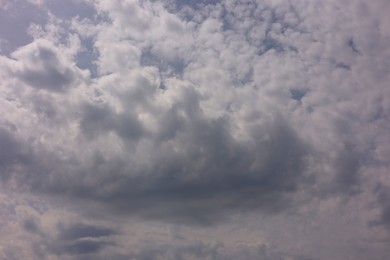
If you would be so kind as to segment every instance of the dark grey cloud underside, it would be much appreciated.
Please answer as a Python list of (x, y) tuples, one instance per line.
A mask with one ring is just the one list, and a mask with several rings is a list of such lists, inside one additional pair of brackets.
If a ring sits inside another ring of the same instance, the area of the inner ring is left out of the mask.
[(50, 43), (48, 47), (40, 43), (32, 53), (30, 53), (32, 67), (20, 69), (16, 69), (12, 72), (12, 76), (20, 79), (29, 86), (34, 88), (57, 92), (67, 91), (65, 90), (74, 83), (76, 76), (74, 72), (70, 68), (63, 66), (58, 53), (57, 53), (52, 49), (54, 48)]
[[(150, 167), (140, 170), (133, 169), (127, 162), (126, 156), (109, 161), (97, 153), (94, 162), (85, 168), (79, 169), (63, 165), (67, 163), (56, 160), (57, 164), (51, 165), (46, 161), (39, 160), (27, 146), (13, 141), (7, 145), (12, 153), (4, 154), (3, 167), (8, 167), (9, 163), (23, 165), (31, 172), (35, 169), (36, 174), (26, 174), (24, 178), (33, 192), (50, 194), (50, 196), (67, 196), (76, 202), (96, 204), (122, 214), (126, 214), (135, 217), (155, 219), (173, 222), (207, 225), (219, 222), (232, 212), (262, 209), (264, 212), (275, 213), (288, 210), (295, 203), (293, 194), (314, 183), (316, 178), (306, 170), (306, 161), (310, 155), (310, 148), (281, 117), (276, 116), (271, 124), (252, 128), (252, 137), (247, 143), (240, 143), (231, 136), (231, 127), (228, 117), (212, 120), (206, 118), (198, 107), (196, 94), (184, 104), (178, 104), (177, 109), (191, 115), (189, 120), (183, 118), (174, 110), (168, 112), (169, 120), (177, 123), (166, 126), (172, 128), (166, 130), (170, 135), (153, 135), (143, 132), (140, 123), (130, 115), (115, 115), (110, 109), (85, 106), (80, 126), (81, 133), (88, 139), (112, 131), (131, 144), (140, 142), (144, 137), (154, 141), (155, 151), (150, 154)], [(357, 179), (359, 160), (352, 152), (346, 150), (334, 166), (337, 171), (336, 182), (326, 190), (319, 191), (321, 196), (330, 192), (347, 192), (358, 183)], [(176, 152), (164, 144), (173, 140), (180, 144), (181, 152)], [(85, 176), (74, 181), (62, 179), (68, 174), (80, 176), (81, 172)], [(91, 183), (87, 181), (93, 175), (100, 176), (96, 182)], [(4, 142), (10, 142), (9, 133), (4, 131)], [(69, 160), (69, 164), (76, 163)]]
[(380, 205), (381, 209), (379, 216), (376, 220), (371, 221), (369, 224), (372, 227), (384, 227), (390, 231), (390, 187), (388, 187), (382, 184), (380, 184), (376, 187), (375, 191), (377, 203)]
[[(57, 227), (58, 235), (54, 237), (50, 238), (38, 224), (34, 219), (27, 219), (24, 223), (24, 229), (30, 233), (34, 234), (38, 243), (41, 242), (49, 251), (58, 256), (71, 255), (76, 257), (81, 256), (85, 256), (89, 259), (96, 257), (99, 252), (103, 250), (108, 246), (115, 246), (116, 244), (107, 240), (111, 237), (120, 234), (115, 229), (88, 224), (75, 223), (71, 224), (65, 224), (59, 223)], [(37, 251), (38, 255), (41, 252)]]
[[(152, 160), (150, 168), (141, 172), (131, 169), (131, 165), (126, 165), (126, 158), (99, 168), (107, 170), (100, 175), (107, 176), (98, 182), (99, 190), (81, 182), (72, 184), (61, 182), (51, 184), (49, 193), (53, 195), (69, 194), (74, 199), (101, 203), (114, 211), (135, 216), (171, 221), (207, 224), (219, 222), (225, 213), (240, 210), (250, 210), (261, 208), (266, 211), (275, 212), (287, 209), (292, 193), (307, 182), (304, 161), (309, 149), (282, 120), (272, 125), (267, 129), (272, 135), (268, 141), (261, 141), (262, 129), (258, 129), (258, 141), (255, 136), (249, 147), (236, 142), (230, 135), (228, 122), (223, 119), (209, 121), (202, 119), (202, 115), (192, 115), (192, 120), (184, 123), (183, 130), (178, 130), (174, 138), (179, 138), (183, 152), (165, 151), (161, 154), (151, 154)], [(109, 126), (121, 136), (138, 141), (140, 131), (133, 132), (130, 122), (126, 127), (131, 131), (124, 131), (122, 126), (105, 122), (103, 118), (106, 112), (92, 116), (90, 108), (86, 109), (88, 121), (83, 120), (82, 128), (105, 133), (98, 125), (87, 127), (88, 122), (99, 123), (101, 128)], [(97, 173), (101, 171), (93, 166), (85, 172)], [(37, 183), (36, 189), (43, 189), (42, 184)], [(157, 135), (156, 148), (161, 141)], [(91, 131), (85, 131), (86, 136), (90, 135)], [(115, 116), (105, 117), (114, 120)], [(104, 187), (110, 187), (106, 192)], [(91, 116), (97, 120), (90, 120)]]

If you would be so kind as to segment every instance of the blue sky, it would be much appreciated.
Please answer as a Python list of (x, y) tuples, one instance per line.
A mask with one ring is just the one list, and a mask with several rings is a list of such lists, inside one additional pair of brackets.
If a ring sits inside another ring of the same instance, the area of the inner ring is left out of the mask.
[(306, 260), (385, 259), (389, 258), (390, 196), (389, 162), (390, 154), (389, 117), (390, 113), (389, 72), (390, 7), (388, 1), (294, 1), (248, 0), (242, 1), (100, 0), (0, 0), (0, 225), (0, 259), (217, 259)]

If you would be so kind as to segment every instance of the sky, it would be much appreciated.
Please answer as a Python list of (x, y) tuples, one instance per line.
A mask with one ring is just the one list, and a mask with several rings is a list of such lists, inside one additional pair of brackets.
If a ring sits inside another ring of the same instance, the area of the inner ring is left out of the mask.
[(0, 0), (0, 259), (63, 260), (109, 259), (118, 260), (195, 260), (385, 260), (390, 258), (390, 15), (390, 2), (386, 0), (363, 1), (314, 0), (199, 0)]

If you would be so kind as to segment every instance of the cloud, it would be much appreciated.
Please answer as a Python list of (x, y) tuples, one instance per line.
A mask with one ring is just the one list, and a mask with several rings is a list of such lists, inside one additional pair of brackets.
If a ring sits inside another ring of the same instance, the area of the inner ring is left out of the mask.
[(66, 240), (72, 240), (74, 239), (89, 238), (87, 237), (94, 238), (102, 237), (115, 234), (117, 233), (112, 229), (108, 228), (103, 228), (90, 225), (80, 224), (74, 224), (69, 227), (65, 228), (64, 227), (60, 227), (61, 233), (60, 235), (61, 239)]
[[(112, 187), (106, 192), (95, 190), (91, 187), (80, 187), (80, 195), (75, 193), (76, 197), (102, 202), (115, 211), (170, 221), (186, 221), (206, 224), (221, 220), (227, 212), (238, 210), (249, 210), (253, 208), (262, 208), (268, 211), (279, 211), (287, 208), (293, 192), (298, 190), (301, 184), (305, 183), (304, 168), (304, 162), (307, 151), (303, 142), (299, 140), (291, 130), (284, 128), (283, 122), (278, 122), (268, 128), (273, 133), (269, 140), (257, 141), (253, 140), (251, 149), (245, 148), (244, 144), (238, 143), (230, 136), (227, 123), (223, 120), (211, 121), (204, 121), (192, 116), (192, 122), (185, 122), (182, 131), (178, 131), (172, 139), (165, 140), (160, 144), (160, 140), (150, 147), (160, 147), (164, 152), (148, 150), (140, 156), (148, 156), (148, 171), (142, 168), (140, 173), (135, 169), (116, 177), (115, 170), (111, 170), (111, 176), (105, 180), (105, 185)], [(280, 160), (273, 159), (278, 154)], [(169, 150), (169, 158), (165, 153)]]
[(286, 258), (296, 260), (315, 259), (313, 258), (309, 258), (302, 255), (289, 255), (282, 252), (278, 252), (264, 244), (250, 244), (250, 245), (239, 243), (232, 245), (227, 245), (221, 242), (205, 243), (199, 240), (196, 241), (189, 241), (179, 246), (173, 246), (170, 244), (157, 243), (152, 246), (149, 245), (141, 248), (129, 254), (128, 257), (131, 257), (142, 260), (147, 259), (170, 259), (174, 260), (179, 259), (234, 259), (238, 258), (247, 260), (252, 259), (268, 260)]
[(49, 249), (53, 252), (58, 255), (81, 255), (98, 253), (106, 247), (114, 244), (110, 242), (103, 240), (105, 238), (112, 235), (116, 235), (118, 233), (116, 231), (110, 228), (105, 228), (91, 225), (79, 224), (74, 224), (66, 227), (59, 225), (59, 234), (56, 240), (52, 242), (49, 242)]
[[(31, 19), (20, 27), (16, 41), (8, 30), (0, 31), (2, 42), (15, 44), (0, 56), (0, 146), (0, 164), (5, 220), (15, 216), (15, 224), (6, 223), (0, 234), (27, 234), (25, 239), (15, 237), (16, 245), (7, 244), (0, 253), (4, 259), (23, 258), (30, 253), (38, 259), (102, 259), (106, 258), (227, 259), (344, 259), (348, 257), (364, 259), (369, 254), (380, 259), (388, 253), (382, 241), (388, 241), (388, 179), (384, 173), (388, 171), (389, 79), (388, 19), (384, 15), (389, 6), (386, 2), (352, 4), (336, 1), (291, 3), (276, 1), (173, 1), (89, 0), (72, 2), (66, 8), (58, 1), (37, 1), (24, 3), (32, 8), (29, 18), (44, 13), (44, 19)], [(168, 226), (183, 230), (174, 235), (163, 229)], [(11, 24), (12, 13), (6, 13), (4, 20)], [(1, 11), (11, 8), (12, 4), (0, 4)], [(41, 207), (30, 202), (38, 197)], [(375, 247), (371, 247), (364, 241), (374, 241)]]
[(12, 53), (12, 59), (4, 59), (3, 62), (12, 77), (19, 79), (27, 85), (37, 89), (42, 89), (50, 91), (59, 92), (65, 91), (69, 87), (75, 84), (77, 69), (72, 68), (67, 66), (67, 62), (63, 56), (58, 51), (51, 42), (44, 40), (38, 40), (33, 43), (27, 45)]
[(388, 203), (389, 193), (389, 188), (385, 186), (381, 185), (378, 185), (375, 190), (376, 195), (377, 199), (377, 203), (379, 204), (380, 211), (379, 218), (375, 220), (373, 220), (368, 224), (371, 226), (383, 226), (389, 229), (390, 225), (390, 204)]

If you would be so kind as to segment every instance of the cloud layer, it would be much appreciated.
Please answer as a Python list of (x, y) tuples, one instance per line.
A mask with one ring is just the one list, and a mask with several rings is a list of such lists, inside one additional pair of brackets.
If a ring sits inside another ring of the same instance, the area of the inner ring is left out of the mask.
[[(390, 23), (385, 12), (390, 8), (386, 1), (347, 3), (336, 1), (291, 3), (276, 1), (139, 1), (71, 0), (66, 6), (60, 1), (0, 1), (0, 12), (8, 27), (0, 27), (0, 146), (1, 213), (2, 219), (0, 258), (11, 259), (275, 259), (385, 259), (390, 253), (386, 246), (389, 240), (389, 139), (389, 50)], [(17, 21), (15, 32), (8, 30)]]

